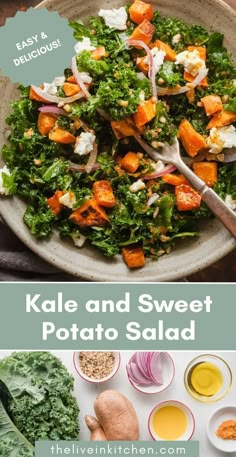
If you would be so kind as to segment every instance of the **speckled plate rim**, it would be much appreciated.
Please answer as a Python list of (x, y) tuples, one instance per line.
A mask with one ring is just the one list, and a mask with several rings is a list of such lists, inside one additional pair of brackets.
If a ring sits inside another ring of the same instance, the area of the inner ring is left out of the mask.
[[(206, 268), (226, 255), (236, 247), (236, 240), (228, 232), (218, 220), (207, 222), (207, 229), (202, 232), (198, 240), (189, 240), (181, 242), (170, 255), (161, 257), (158, 262), (147, 261), (145, 268), (130, 271), (118, 255), (115, 259), (109, 259), (103, 256), (94, 248), (84, 249), (79, 250), (66, 242), (60, 240), (58, 234), (54, 233), (50, 241), (39, 242), (30, 235), (22, 220), (23, 204), (16, 196), (11, 199), (2, 198), (0, 202), (0, 212), (3, 218), (20, 239), (35, 253), (54, 266), (81, 279), (105, 282), (153, 282), (174, 281)], [(208, 7), (219, 9), (219, 13), (225, 12), (227, 19), (236, 23), (236, 11), (222, 0), (206, 0), (204, 7), (208, 2)], [(55, 0), (45, 0), (36, 6), (36, 8), (47, 7), (54, 10)], [(112, 3), (107, 0), (102, 0), (109, 3), (109, 7), (122, 4), (122, 0)], [(166, 7), (162, 0), (159, 4), (159, 9)], [(200, 8), (201, 0), (197, 0)], [(78, 1), (77, 6), (82, 4)], [(65, 16), (64, 12), (59, 13)], [(99, 3), (99, 7), (104, 6)], [(236, 56), (236, 47), (234, 53)]]

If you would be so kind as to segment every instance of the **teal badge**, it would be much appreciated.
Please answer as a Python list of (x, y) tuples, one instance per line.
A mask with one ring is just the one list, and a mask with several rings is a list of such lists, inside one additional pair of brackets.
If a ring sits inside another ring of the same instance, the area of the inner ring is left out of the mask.
[(72, 30), (68, 25), (67, 19), (61, 18), (57, 12), (49, 12), (46, 8), (38, 9), (31, 8), (26, 12), (18, 12), (14, 18), (7, 19), (6, 25), (0, 28), (0, 68), (3, 75), (9, 77), (13, 83), (21, 83), (26, 86), (31, 84), (38, 85), (44, 82), (51, 82), (55, 76), (62, 76), (64, 68), (71, 66), (71, 59), (75, 53), (74, 49), (75, 41)]

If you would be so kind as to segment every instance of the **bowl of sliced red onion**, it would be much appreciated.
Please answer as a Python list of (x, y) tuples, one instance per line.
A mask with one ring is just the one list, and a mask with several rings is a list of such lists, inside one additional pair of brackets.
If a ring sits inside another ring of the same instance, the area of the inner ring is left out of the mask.
[(152, 394), (159, 393), (168, 388), (174, 379), (175, 373), (175, 366), (172, 357), (166, 352), (140, 352), (142, 351), (134, 353), (126, 365), (127, 375), (132, 386), (139, 391), (148, 394)]

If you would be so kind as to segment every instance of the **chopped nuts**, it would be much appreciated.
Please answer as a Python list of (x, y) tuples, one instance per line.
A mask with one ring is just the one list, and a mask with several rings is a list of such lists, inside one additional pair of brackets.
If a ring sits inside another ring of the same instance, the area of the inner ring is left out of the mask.
[(119, 105), (123, 107), (127, 107), (129, 103), (127, 102), (129, 101), (121, 100), (119, 101)]
[(40, 166), (42, 163), (43, 162), (39, 159), (34, 158), (36, 159), (33, 160), (35, 165), (38, 166)]
[(24, 137), (27, 138), (31, 138), (34, 134), (34, 132), (32, 128), (31, 127), (28, 131), (24, 132)]
[(95, 352), (96, 351), (83, 352), (83, 351), (79, 353), (79, 363), (81, 371), (87, 376), (92, 379), (100, 380), (107, 377), (108, 375), (112, 373), (115, 363), (115, 356), (113, 352), (105, 352), (101, 351)]

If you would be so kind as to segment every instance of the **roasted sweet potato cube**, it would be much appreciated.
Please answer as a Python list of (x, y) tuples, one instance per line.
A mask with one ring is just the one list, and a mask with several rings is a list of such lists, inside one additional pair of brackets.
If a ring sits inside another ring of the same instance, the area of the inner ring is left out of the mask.
[(142, 41), (146, 44), (150, 43), (151, 40), (155, 31), (155, 27), (146, 19), (144, 19), (134, 30), (130, 37), (128, 38), (131, 40), (138, 40)]
[(71, 133), (65, 130), (60, 128), (58, 128), (51, 130), (49, 133), (49, 139), (52, 141), (62, 144), (70, 144), (75, 143), (76, 139)]
[(134, 115), (134, 120), (137, 127), (138, 128), (142, 127), (144, 125), (149, 122), (155, 117), (156, 113), (156, 103), (153, 99), (153, 98), (148, 99), (150, 100), (145, 101), (141, 104), (138, 106), (137, 111)]
[(122, 254), (124, 262), (126, 263), (129, 268), (137, 268), (142, 267), (145, 265), (145, 261), (144, 252), (142, 247), (132, 246), (128, 246), (130, 247), (124, 247), (122, 250)]
[[(47, 104), (47, 101), (42, 97), (37, 94), (36, 93), (33, 89), (34, 88), (30, 87), (29, 98), (31, 100), (33, 100), (41, 102), (46, 102)], [(40, 85), (40, 87), (42, 90), (44, 86), (42, 85)]]
[(226, 126), (236, 121), (236, 113), (224, 110), (219, 113), (213, 116), (207, 126), (206, 129), (208, 129), (208, 130), (214, 127), (218, 128)]
[(140, 0), (135, 0), (133, 4), (130, 6), (129, 10), (129, 14), (132, 21), (138, 24), (140, 24), (144, 19), (148, 19), (150, 22), (153, 18), (153, 12), (152, 5), (144, 2)]
[(107, 54), (106, 50), (104, 46), (100, 46), (94, 50), (91, 54), (91, 58), (94, 60), (99, 60), (104, 57), (108, 57), (108, 52)]
[(177, 207), (179, 211), (190, 211), (199, 208), (201, 203), (201, 197), (190, 185), (180, 185), (175, 187), (175, 192)]
[(122, 120), (118, 121), (113, 121), (111, 122), (111, 126), (115, 135), (117, 139), (119, 139), (130, 136), (133, 136), (137, 134), (137, 129), (133, 120), (131, 117), (127, 117)]
[(65, 95), (69, 97), (77, 94), (82, 91), (79, 85), (74, 83), (69, 82), (65, 82), (63, 85), (63, 88)]
[(172, 174), (174, 173), (170, 173), (162, 176), (162, 180), (166, 183), (171, 185), (176, 186), (183, 184), (187, 184), (188, 186), (188, 182), (184, 176), (180, 174), (181, 175)]
[(217, 164), (216, 162), (197, 162), (193, 164), (193, 169), (194, 173), (206, 183), (209, 187), (213, 187), (213, 186), (217, 181), (217, 173), (218, 169)]
[(120, 163), (121, 167), (122, 168), (130, 173), (135, 173), (137, 170), (139, 166), (139, 158), (136, 152), (129, 152), (125, 154)]
[(54, 114), (40, 112), (38, 118), (37, 125), (38, 131), (39, 131), (41, 135), (47, 135), (54, 126), (56, 122), (56, 118)]
[(223, 106), (222, 101), (220, 96), (216, 95), (208, 95), (202, 98), (201, 99), (201, 103), (202, 103), (205, 110), (207, 116), (210, 116), (218, 112), (223, 110)]
[(114, 207), (116, 202), (112, 187), (111, 186), (108, 180), (101, 180), (100, 181), (96, 181), (93, 185), (93, 189), (94, 197), (99, 205), (110, 208)]
[(75, 75), (72, 75), (65, 80), (71, 83), (77, 84), (76, 80), (74, 76)]
[(206, 61), (206, 47), (202, 46), (195, 46), (191, 45), (193, 46), (188, 46), (187, 49), (188, 51), (193, 52), (195, 50), (197, 50), (199, 52), (200, 58), (204, 61)]
[(59, 190), (57, 190), (52, 197), (51, 197), (47, 199), (47, 203), (48, 205), (56, 216), (60, 214), (63, 205), (59, 202), (59, 200), (64, 194), (64, 192)]
[(74, 211), (72, 213), (69, 219), (73, 221), (73, 222), (81, 227), (104, 226), (109, 220), (107, 214), (101, 206), (99, 206), (95, 198), (93, 198), (88, 200), (80, 207)]
[(142, 57), (138, 57), (136, 60), (136, 64), (140, 71), (141, 71), (145, 74), (147, 74), (149, 69), (149, 66), (147, 62), (146, 64), (146, 56)]
[(164, 60), (175, 61), (176, 59), (176, 52), (166, 43), (160, 40), (156, 40), (149, 46), (152, 48), (156, 47), (160, 50), (164, 51), (166, 55), (165, 56)]
[(178, 136), (182, 142), (183, 146), (190, 157), (194, 157), (203, 149), (207, 148), (207, 145), (204, 137), (195, 130), (191, 124), (187, 119), (183, 119), (179, 127)]

